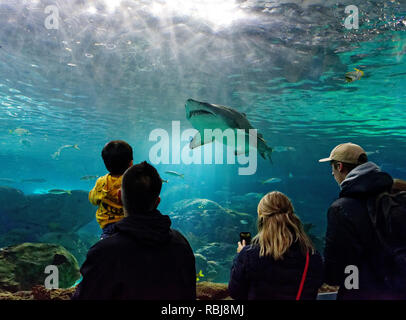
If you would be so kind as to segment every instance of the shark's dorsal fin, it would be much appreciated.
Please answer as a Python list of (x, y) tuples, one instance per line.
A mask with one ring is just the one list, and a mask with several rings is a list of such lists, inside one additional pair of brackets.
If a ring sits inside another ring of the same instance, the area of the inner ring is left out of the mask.
[(247, 117), (246, 113), (242, 113), (243, 116), (246, 117)]

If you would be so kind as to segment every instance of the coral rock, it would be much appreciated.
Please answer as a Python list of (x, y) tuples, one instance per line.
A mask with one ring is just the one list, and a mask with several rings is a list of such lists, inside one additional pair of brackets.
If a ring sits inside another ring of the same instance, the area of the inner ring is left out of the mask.
[(228, 289), (228, 285), (225, 283), (216, 283), (204, 281), (202, 282), (197, 283), (197, 289), (196, 287), (197, 295), (197, 299), (204, 300), (217, 300), (230, 299)]
[(39, 286), (34, 286), (32, 289), (32, 294), (34, 298), (34, 300), (70, 300), (73, 295), (75, 292), (76, 288), (62, 289), (52, 289), (50, 290), (41, 285), (37, 285)]

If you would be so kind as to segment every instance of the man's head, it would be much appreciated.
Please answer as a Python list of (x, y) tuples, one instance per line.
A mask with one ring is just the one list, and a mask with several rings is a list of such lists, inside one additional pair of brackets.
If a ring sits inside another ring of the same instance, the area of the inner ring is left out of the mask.
[(102, 151), (102, 157), (106, 167), (109, 172), (113, 175), (121, 175), (132, 165), (133, 157), (133, 151), (130, 145), (124, 141), (120, 140), (115, 140), (107, 143), (104, 147)]
[(156, 209), (160, 201), (159, 195), (162, 187), (162, 181), (156, 169), (145, 161), (133, 166), (126, 171), (123, 176), (121, 192), (123, 205), (126, 213), (128, 215), (147, 213)]
[(345, 143), (337, 146), (332, 150), (329, 157), (327, 158), (320, 159), (319, 162), (325, 162), (329, 161), (332, 167), (332, 174), (339, 185), (343, 181), (351, 170), (360, 165), (364, 163), (368, 162), (367, 155), (363, 148), (358, 145), (351, 143)]

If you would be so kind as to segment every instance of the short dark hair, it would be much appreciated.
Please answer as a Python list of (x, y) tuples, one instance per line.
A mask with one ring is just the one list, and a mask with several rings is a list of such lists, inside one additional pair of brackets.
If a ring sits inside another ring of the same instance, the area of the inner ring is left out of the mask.
[(151, 165), (144, 161), (144, 162), (133, 166), (124, 173), (122, 180), (122, 198), (124, 207), (128, 215), (149, 212), (155, 209), (154, 206), (162, 188), (162, 180), (156, 169)]
[(129, 167), (130, 163), (133, 159), (133, 151), (131, 146), (127, 142), (120, 140), (115, 140), (107, 143), (104, 147), (101, 154), (105, 165), (107, 169), (111, 174), (116, 175), (122, 175)]
[(351, 171), (358, 166), (363, 164), (369, 161), (366, 154), (364, 153), (360, 155), (357, 161), (357, 164), (353, 164), (347, 163), (340, 161), (332, 160), (331, 162), (335, 167), (338, 161), (342, 163), (344, 168), (349, 172)]

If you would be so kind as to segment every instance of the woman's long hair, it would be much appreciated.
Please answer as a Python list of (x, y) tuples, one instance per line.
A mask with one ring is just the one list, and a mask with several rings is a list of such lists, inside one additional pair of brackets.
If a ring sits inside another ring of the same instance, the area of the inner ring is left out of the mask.
[(260, 245), (260, 256), (272, 256), (275, 260), (282, 259), (284, 254), (294, 242), (298, 241), (304, 255), (308, 251), (313, 254), (315, 250), (311, 241), (305, 232), (302, 223), (294, 211), (293, 205), (287, 196), (280, 192), (275, 191), (267, 194), (262, 198), (258, 205), (258, 233), (253, 239), (253, 244)]

